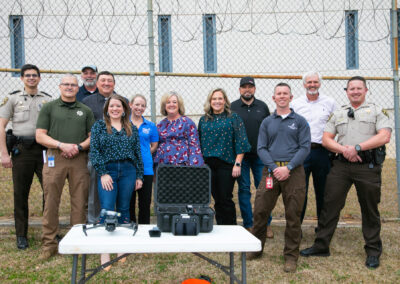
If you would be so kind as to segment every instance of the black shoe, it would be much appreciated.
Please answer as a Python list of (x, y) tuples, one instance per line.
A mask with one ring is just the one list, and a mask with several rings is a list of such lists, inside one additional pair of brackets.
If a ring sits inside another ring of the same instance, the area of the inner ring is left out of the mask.
[(61, 241), (63, 237), (61, 235), (57, 234), (56, 237), (55, 236), (57, 242), (60, 243), (60, 241)]
[(314, 256), (318, 256), (325, 257), (330, 256), (330, 254), (329, 249), (318, 249), (313, 246), (308, 248), (307, 248), (300, 251), (300, 255), (304, 257)]
[(365, 264), (368, 268), (372, 268), (374, 269), (378, 267), (379, 267), (380, 262), (379, 261), (379, 257), (377, 256), (367, 256)]
[(26, 237), (18, 237), (17, 235), (17, 248), (21, 250), (24, 250), (29, 247), (28, 241)]

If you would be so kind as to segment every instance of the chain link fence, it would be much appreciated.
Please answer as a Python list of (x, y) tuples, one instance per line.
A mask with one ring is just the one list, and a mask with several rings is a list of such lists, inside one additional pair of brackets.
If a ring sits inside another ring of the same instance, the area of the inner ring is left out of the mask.
[[(8, 93), (23, 88), (18, 71), (23, 63), (36, 64), (43, 72), (39, 88), (55, 97), (59, 96), (58, 83), (62, 73), (69, 72), (80, 73), (80, 67), (94, 63), (100, 71), (108, 70), (116, 74), (116, 91), (127, 98), (138, 93), (144, 94), (149, 102), (145, 115), (150, 116), (150, 76), (149, 67), (154, 53), (155, 75), (155, 112), (157, 121), (162, 119), (159, 109), (161, 96), (166, 92), (174, 90), (183, 96), (187, 114), (197, 122), (203, 112), (203, 105), (209, 91), (217, 86), (225, 89), (231, 102), (238, 99), (239, 77), (247, 75), (256, 77), (256, 97), (266, 102), (271, 110), (275, 109), (272, 99), (273, 88), (279, 81), (288, 82), (295, 98), (305, 95), (300, 75), (311, 70), (319, 71), (324, 77), (320, 92), (335, 99), (338, 105), (347, 104), (347, 98), (344, 89), (347, 78), (354, 75), (368, 76), (368, 100), (387, 108), (394, 126), (393, 90), (391, 48), (391, 1), (322, 1), (302, 0), (298, 1), (280, 0), (273, 1), (205, 0), (182, 1), (176, 0), (152, 0), (152, 16), (149, 21), (148, 1), (139, 0), (121, 1), (99, 0), (66, 1), (60, 0), (42, 1), (1, 0), (0, 57), (0, 101)], [(383, 217), (397, 217), (396, 190), (395, 140), (393, 135), (384, 169), (384, 191), (391, 193), (382, 199), (381, 208), (391, 207), (382, 211)], [(0, 169), (3, 189), (0, 193), (0, 216), (13, 216), (11, 171)], [(29, 204), (38, 204), (41, 199), (37, 181)], [(68, 198), (64, 191), (61, 214), (68, 215), (69, 211)], [(32, 205), (31, 216), (41, 216), (41, 205)], [(149, 36), (149, 22), (153, 29), (154, 37)], [(356, 205), (353, 214), (360, 215)], [(154, 41), (154, 52), (149, 46)]]

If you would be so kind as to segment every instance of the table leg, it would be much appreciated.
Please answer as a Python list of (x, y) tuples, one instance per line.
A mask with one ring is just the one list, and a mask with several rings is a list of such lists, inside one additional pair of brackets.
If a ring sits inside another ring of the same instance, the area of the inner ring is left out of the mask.
[(78, 255), (74, 254), (73, 257), (72, 273), (71, 278), (71, 284), (75, 284), (76, 283), (77, 269)]
[(85, 281), (86, 275), (86, 254), (84, 254), (82, 255), (81, 264), (81, 272), (80, 277), (81, 275), (80, 279), (84, 281)]
[(241, 260), (242, 264), (241, 262), (242, 268), (242, 284), (245, 284), (247, 280), (246, 279), (246, 254), (247, 253), (243, 252), (241, 254)]
[(232, 252), (229, 253), (230, 257), (230, 284), (234, 284), (234, 275), (235, 277), (234, 272), (234, 253)]

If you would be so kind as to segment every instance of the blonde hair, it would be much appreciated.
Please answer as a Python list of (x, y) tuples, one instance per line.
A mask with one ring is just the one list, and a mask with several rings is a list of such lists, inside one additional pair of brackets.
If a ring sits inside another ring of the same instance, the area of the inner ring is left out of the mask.
[(174, 96), (177, 98), (178, 104), (178, 110), (180, 115), (184, 115), (185, 114), (185, 110), (183, 100), (181, 96), (176, 92), (174, 91), (170, 91), (162, 96), (161, 100), (161, 104), (160, 111), (162, 115), (167, 116), (166, 107), (167, 102), (170, 98)]
[(147, 105), (147, 100), (144, 95), (140, 94), (136, 94), (134, 95), (133, 95), (130, 101), (130, 103), (133, 103), (136, 98), (142, 98), (145, 102), (146, 107)]
[(224, 108), (224, 112), (226, 112), (229, 117), (231, 114), (231, 105), (226, 93), (222, 88), (216, 88), (212, 90), (211, 90), (208, 95), (206, 101), (204, 105), (205, 117), (206, 115), (206, 120), (214, 118), (212, 117), (213, 111), (211, 107), (211, 100), (214, 93), (219, 91), (220, 92), (222, 93), (225, 101)]

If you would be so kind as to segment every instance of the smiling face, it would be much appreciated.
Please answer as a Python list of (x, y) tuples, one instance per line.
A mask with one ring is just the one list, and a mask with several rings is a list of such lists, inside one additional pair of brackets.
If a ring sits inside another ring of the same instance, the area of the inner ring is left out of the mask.
[(317, 96), (319, 92), (319, 89), (321, 85), (318, 75), (313, 75), (305, 78), (304, 88), (306, 89), (307, 95), (308, 96)]
[(99, 76), (97, 83), (97, 88), (99, 89), (99, 93), (104, 96), (107, 97), (108, 97), (113, 93), (115, 85), (114, 79), (112, 75), (106, 75), (104, 74)]
[(92, 87), (96, 85), (96, 82), (97, 72), (96, 72), (90, 68), (86, 68), (82, 71), (81, 78), (82, 80), (84, 85), (88, 87)]
[(179, 105), (178, 98), (174, 95), (172, 95), (167, 101), (165, 106), (166, 112), (168, 116), (175, 116), (179, 115)]
[(353, 107), (357, 108), (358, 107), (365, 101), (365, 99), (368, 89), (365, 85), (363, 81), (359, 80), (353, 80), (348, 83), (346, 92), (349, 100)]
[(289, 105), (292, 100), (293, 97), (290, 90), (287, 86), (277, 86), (275, 89), (273, 97), (272, 97), (274, 101), (276, 104), (277, 108), (282, 109), (289, 109)]
[(78, 92), (78, 82), (75, 76), (67, 76), (63, 78), (59, 86), (60, 91), (61, 95), (61, 99), (66, 102), (71, 102), (75, 101), (77, 92)]
[(25, 69), (24, 75), (20, 77), (26, 87), (32, 89), (37, 88), (38, 85), (40, 81), (40, 78), (38, 72), (34, 69), (27, 69), (26, 71)]
[(143, 114), (146, 108), (146, 101), (141, 97), (137, 97), (130, 103), (130, 107), (132, 111), (132, 115), (135, 117), (141, 117)]
[(111, 99), (108, 108), (108, 114), (110, 118), (110, 119), (114, 119), (117, 120), (121, 118), (123, 113), (124, 113), (124, 109), (121, 101), (117, 99)]
[(254, 85), (250, 84), (245, 84), (241, 86), (240, 86), (239, 90), (241, 97), (244, 101), (248, 101), (248, 102), (253, 100), (256, 89), (256, 88)]
[(215, 91), (212, 96), (211, 98), (210, 105), (214, 114), (219, 114), (223, 112), (226, 101), (225, 101), (223, 93), (220, 91)]

